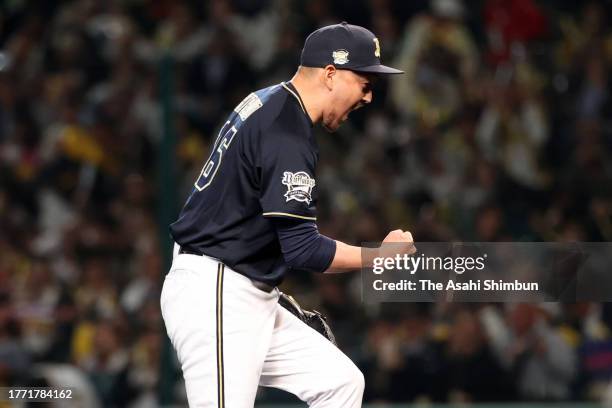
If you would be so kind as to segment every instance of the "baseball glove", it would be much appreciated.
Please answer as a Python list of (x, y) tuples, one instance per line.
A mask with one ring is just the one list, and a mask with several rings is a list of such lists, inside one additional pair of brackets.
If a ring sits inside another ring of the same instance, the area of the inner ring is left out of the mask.
[(302, 309), (298, 302), (293, 297), (280, 291), (279, 304), (297, 317), (306, 324), (322, 335), (332, 343), (337, 346), (335, 338), (325, 316), (316, 310), (310, 311)]

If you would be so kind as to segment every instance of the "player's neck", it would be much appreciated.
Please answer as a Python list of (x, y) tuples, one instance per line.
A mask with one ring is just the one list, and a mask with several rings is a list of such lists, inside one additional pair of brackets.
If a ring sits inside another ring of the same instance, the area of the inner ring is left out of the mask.
[(296, 74), (290, 81), (298, 93), (304, 105), (307, 114), (310, 118), (312, 123), (315, 124), (320, 121), (322, 115), (322, 111), (318, 100), (312, 87), (307, 80)]

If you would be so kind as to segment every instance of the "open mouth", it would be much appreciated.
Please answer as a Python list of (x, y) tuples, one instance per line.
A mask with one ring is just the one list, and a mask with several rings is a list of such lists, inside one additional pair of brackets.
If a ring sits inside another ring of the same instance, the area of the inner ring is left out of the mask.
[(351, 107), (345, 114), (342, 118), (342, 120), (343, 122), (347, 120), (351, 112), (356, 110), (362, 107), (363, 106), (361, 103), (357, 103)]

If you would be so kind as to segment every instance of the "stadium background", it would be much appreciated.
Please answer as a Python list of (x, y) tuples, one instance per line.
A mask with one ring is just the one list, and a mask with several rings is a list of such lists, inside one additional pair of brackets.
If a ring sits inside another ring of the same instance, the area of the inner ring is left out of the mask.
[[(71, 385), (83, 390), (87, 406), (154, 407), (160, 397), (164, 404), (184, 405), (184, 392), (176, 362), (168, 351), (159, 310), (159, 288), (169, 261), (168, 221), (174, 218), (202, 165), (219, 122), (248, 92), (292, 77), (304, 37), (315, 28), (344, 20), (371, 28), (380, 39), (384, 61), (408, 73), (376, 85), (372, 106), (355, 114), (334, 136), (317, 130), (321, 148), (319, 224), (322, 233), (353, 243), (381, 239), (391, 227), (410, 229), (417, 241), (471, 240), (476, 241), (612, 241), (611, 8), (610, 1), (478, 0), (393, 1), (389, 0), (210, 0), (36, 1), (6, 0), (0, 4), (0, 386), (34, 384)], [(363, 305), (359, 299), (358, 273), (344, 276), (292, 276), (283, 286), (303, 303), (328, 313), (341, 347), (366, 374), (366, 402), (421, 403), (611, 401), (612, 345), (612, 308), (607, 304), (433, 304)], [(261, 389), (260, 403), (293, 401), (285, 394)]]

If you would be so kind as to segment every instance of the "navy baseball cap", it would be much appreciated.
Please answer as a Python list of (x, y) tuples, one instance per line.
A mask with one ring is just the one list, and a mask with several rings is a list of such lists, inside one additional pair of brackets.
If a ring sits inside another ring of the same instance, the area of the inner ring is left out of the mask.
[(306, 40), (301, 55), (300, 65), (307, 67), (324, 67), (328, 65), (333, 65), (337, 68), (359, 72), (379, 74), (401, 74), (405, 72), (381, 64), (380, 57), (380, 45), (379, 41), (372, 32), (362, 27), (343, 22), (338, 24), (322, 27), (311, 33)]

